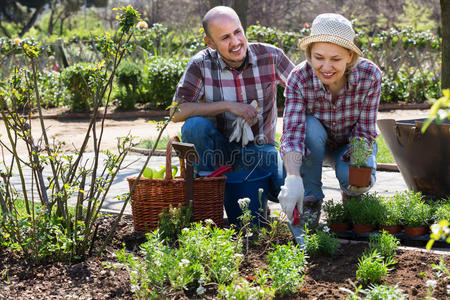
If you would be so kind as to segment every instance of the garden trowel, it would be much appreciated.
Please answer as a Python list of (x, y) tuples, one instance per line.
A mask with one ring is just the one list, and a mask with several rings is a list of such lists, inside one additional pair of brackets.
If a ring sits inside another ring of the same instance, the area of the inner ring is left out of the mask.
[(305, 230), (303, 222), (300, 222), (300, 216), (297, 207), (295, 207), (293, 212), (293, 216), (292, 220), (288, 221), (288, 226), (296, 241), (300, 248), (304, 248), (305, 246)]

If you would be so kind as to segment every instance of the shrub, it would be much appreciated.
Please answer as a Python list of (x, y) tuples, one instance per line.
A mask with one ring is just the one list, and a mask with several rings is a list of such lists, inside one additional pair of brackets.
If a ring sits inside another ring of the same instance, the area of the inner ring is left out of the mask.
[(72, 111), (87, 111), (93, 104), (92, 102), (93, 94), (100, 92), (100, 88), (103, 87), (106, 73), (102, 70), (103, 66), (102, 64), (96, 64), (98, 65), (83, 63), (75, 64), (65, 69), (62, 74), (64, 83), (65, 84), (70, 95), (70, 107)]
[(142, 102), (137, 100), (140, 96), (140, 90), (142, 83), (142, 71), (140, 66), (136, 63), (128, 61), (124, 61), (119, 67), (116, 74), (117, 83), (119, 87), (116, 97), (119, 101), (118, 107), (122, 109), (133, 109), (136, 102)]
[(144, 83), (145, 91), (145, 102), (149, 103), (152, 108), (164, 108), (170, 105), (178, 83), (186, 68), (188, 60), (187, 58), (172, 58), (154, 57), (149, 61), (145, 67), (146, 78)]
[(443, 220), (450, 220), (450, 203), (445, 203), (436, 208), (433, 218), (435, 223), (438, 223)]
[(431, 207), (427, 204), (423, 202), (416, 203), (410, 203), (407, 207), (403, 212), (403, 225), (413, 227), (419, 226), (423, 226), (427, 225), (431, 221), (432, 215), (432, 211)]
[(386, 197), (381, 201), (382, 211), (379, 216), (379, 221), (377, 222), (381, 225), (386, 226), (391, 226), (400, 225), (402, 220), (402, 212), (401, 208), (399, 204), (395, 199), (390, 197)]

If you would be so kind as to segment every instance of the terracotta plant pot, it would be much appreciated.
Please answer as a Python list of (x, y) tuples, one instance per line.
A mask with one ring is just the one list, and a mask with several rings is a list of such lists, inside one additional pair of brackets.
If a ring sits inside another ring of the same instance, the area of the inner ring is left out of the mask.
[(402, 228), (400, 225), (394, 225), (390, 226), (380, 226), (379, 231), (380, 229), (380, 232), (384, 230), (391, 234), (396, 234), (400, 232), (401, 232)]
[(359, 167), (349, 166), (349, 184), (353, 186), (364, 187), (366, 187), (370, 185), (371, 174), (372, 172), (372, 168), (368, 167)]
[(348, 223), (334, 223), (329, 225), (330, 231), (337, 233), (346, 231), (350, 229), (350, 224)]
[(374, 226), (370, 224), (353, 224), (353, 229), (356, 233), (361, 234), (371, 232), (375, 229), (375, 226)]
[(416, 227), (404, 226), (404, 231), (406, 235), (414, 237), (421, 236), (426, 234), (428, 230), (428, 226), (418, 226)]

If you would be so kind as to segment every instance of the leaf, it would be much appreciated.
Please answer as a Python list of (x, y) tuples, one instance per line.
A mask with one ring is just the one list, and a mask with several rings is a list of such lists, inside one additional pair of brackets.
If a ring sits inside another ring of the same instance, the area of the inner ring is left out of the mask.
[(153, 178), (153, 170), (151, 168), (147, 167), (146, 167), (143, 172), (142, 175), (143, 177), (151, 179)]

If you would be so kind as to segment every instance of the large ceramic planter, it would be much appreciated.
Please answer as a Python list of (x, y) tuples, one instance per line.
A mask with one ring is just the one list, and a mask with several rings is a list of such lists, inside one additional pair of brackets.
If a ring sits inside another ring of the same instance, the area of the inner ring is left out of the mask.
[(416, 227), (414, 226), (412, 227), (408, 226), (404, 226), (404, 233), (409, 236), (414, 237), (421, 236), (426, 234), (428, 230), (428, 226), (420, 226)]
[(361, 187), (366, 187), (370, 185), (371, 174), (372, 172), (372, 168), (368, 167), (361, 167), (349, 166), (349, 185)]
[(380, 226), (379, 229), (381, 231), (385, 231), (391, 234), (396, 234), (401, 232), (402, 228), (400, 225), (394, 225), (390, 226)]
[(448, 120), (443, 124), (438, 125), (434, 123), (430, 124), (425, 133), (421, 134), (421, 128), (425, 119), (396, 121), (391, 119), (383, 119), (376, 122), (388, 146), (409, 189), (422, 192), (425, 196), (433, 198), (441, 198), (450, 195), (450, 121)]
[(353, 228), (354, 232), (359, 233), (357, 234), (362, 234), (366, 233), (371, 232), (375, 229), (375, 226), (368, 224), (353, 224)]
[(330, 231), (336, 233), (344, 232), (350, 229), (350, 224), (348, 223), (332, 223), (334, 224), (329, 224)]

